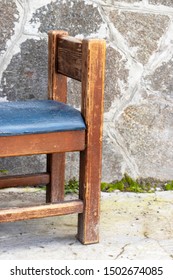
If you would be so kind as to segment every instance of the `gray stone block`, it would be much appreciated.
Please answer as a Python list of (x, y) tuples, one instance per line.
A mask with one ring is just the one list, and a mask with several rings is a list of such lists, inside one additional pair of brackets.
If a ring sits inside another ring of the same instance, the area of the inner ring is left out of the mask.
[(59, 1), (51, 2), (47, 5), (40, 8), (36, 10), (30, 23), (40, 21), (40, 26), (38, 31), (42, 33), (46, 33), (51, 29), (60, 29), (67, 30), (72, 35), (76, 35), (81, 34), (85, 36), (92, 33), (96, 33), (103, 22), (97, 7), (95, 7), (92, 3), (88, 4), (84, 0), (72, 1), (68, 0), (64, 1)]
[(127, 107), (124, 111), (115, 125), (118, 131), (122, 137), (125, 145), (131, 157), (135, 162), (138, 168), (138, 172), (144, 176), (142, 177), (152, 177), (160, 179), (166, 178), (171, 179), (173, 172), (172, 160), (173, 156), (173, 144), (172, 140), (173, 134), (173, 123), (171, 120), (171, 116), (173, 113), (173, 106), (164, 105), (154, 102), (156, 103), (148, 103), (137, 105), (132, 105)]
[(1, 97), (6, 96), (9, 101), (15, 100), (36, 99), (43, 99), (47, 98), (47, 80), (48, 82), (47, 73), (47, 63), (48, 59), (47, 54), (47, 41), (43, 39), (41, 40), (28, 39), (21, 44), (21, 51), (12, 57), (11, 61), (7, 68), (3, 73), (0, 87), (1, 89)]
[(19, 13), (17, 9), (17, 7), (15, 1), (12, 0), (12, 1), (1, 0), (0, 3), (0, 35), (1, 33), (0, 40), (0, 56), (2, 52), (3, 54), (7, 48), (6, 44), (9, 39), (14, 35), (14, 31), (15, 23), (18, 22), (19, 17)]
[(166, 101), (167, 101), (171, 102), (173, 98), (173, 56), (171, 59), (166, 62), (165, 61), (161, 62), (158, 66), (153, 72), (151, 71), (149, 75), (148, 75), (144, 78), (145, 84), (146, 85), (148, 90), (152, 93), (153, 97), (156, 96), (156, 98), (163, 99)]
[(110, 8), (104, 10), (115, 27), (122, 36), (122, 40), (126, 40), (125, 44), (127, 44), (127, 48), (129, 48), (131, 55), (141, 63), (146, 64), (153, 53), (157, 50), (159, 42), (165, 31), (170, 23), (170, 20), (168, 16), (143, 13), (127, 11), (120, 11)]
[(126, 90), (128, 86), (128, 82), (129, 70), (127, 67), (127, 59), (120, 51), (109, 46), (108, 48), (107, 46), (106, 65), (106, 73), (105, 78), (106, 82), (105, 87), (105, 102), (104, 109), (105, 107), (105, 112), (108, 112), (111, 106), (113, 101), (119, 100), (123, 97), (123, 93), (121, 89), (121, 84), (125, 90)]

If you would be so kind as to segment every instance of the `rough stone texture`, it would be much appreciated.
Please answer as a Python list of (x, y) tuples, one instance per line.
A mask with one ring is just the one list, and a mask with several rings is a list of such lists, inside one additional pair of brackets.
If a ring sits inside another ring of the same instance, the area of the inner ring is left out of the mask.
[[(106, 182), (106, 178), (108, 178), (108, 174), (111, 174), (111, 180), (113, 181), (118, 179), (119, 180), (121, 179), (122, 175), (122, 167), (123, 157), (117, 146), (116, 147), (117, 149), (115, 150), (115, 146), (113, 142), (109, 139), (109, 137), (105, 138), (105, 139), (103, 142), (103, 156), (104, 160), (103, 164), (102, 175), (103, 178)], [(116, 173), (115, 171), (116, 169)]]
[(1, 0), (0, 3), (0, 15), (1, 13), (0, 20), (0, 35), (1, 33), (0, 40), (0, 54), (5, 52), (3, 51), (5, 51), (7, 47), (6, 46), (7, 41), (9, 40), (14, 33), (14, 27), (16, 22), (18, 21), (19, 15), (15, 1), (11, 1)]
[(114, 100), (117, 100), (122, 98), (123, 92), (121, 89), (127, 90), (128, 84), (128, 79), (129, 71), (127, 68), (126, 64), (127, 60), (124, 56), (123, 54), (111, 47), (107, 47), (106, 66), (106, 73), (105, 78), (107, 82), (105, 86), (105, 112), (109, 110), (111, 105)]
[(40, 28), (39, 26), (38, 31), (47, 33), (49, 29), (62, 29), (67, 30), (72, 35), (81, 34), (85, 36), (97, 32), (102, 22), (102, 20), (97, 8), (96, 8), (91, 4), (85, 4), (85, 1), (78, 0), (76, 1), (67, 0), (63, 1), (56, 1), (55, 3), (51, 2), (47, 6), (43, 6), (35, 12), (32, 19), (30, 23), (40, 21)]
[(77, 108), (80, 108), (81, 106), (81, 84), (80, 82), (69, 78), (68, 81), (67, 89), (68, 91), (67, 98), (67, 102), (73, 106)]
[[(7, 174), (9, 175), (16, 174), (24, 174), (36, 172), (37, 173), (44, 171), (45, 171), (45, 158), (42, 154), (41, 156), (36, 156), (18, 157), (6, 158), (0, 159), (0, 169), (3, 169), (8, 171)], [(4, 176), (3, 172), (0, 176)]]
[(157, 67), (153, 73), (152, 72), (146, 77), (145, 78), (145, 84), (146, 84), (148, 89), (158, 97), (170, 101), (170, 102), (173, 101), (173, 57), (167, 62), (163, 62)]
[(169, 6), (173, 7), (173, 3), (172, 0), (149, 0), (149, 4), (153, 4), (156, 5), (154, 4), (158, 5), (162, 5)]
[[(137, 165), (139, 174), (142, 172), (145, 178), (149, 172), (152, 177), (164, 177), (165, 171), (171, 177), (172, 170), (171, 163), (173, 156), (173, 144), (171, 140), (173, 133), (173, 124), (172, 120), (173, 108), (171, 107), (166, 107), (162, 105), (154, 104), (142, 104), (138, 106), (132, 105), (126, 108), (119, 120), (119, 123), (117, 124), (117, 128), (120, 134), (123, 138), (126, 146), (126, 148)], [(167, 147), (165, 150), (165, 141), (167, 143)], [(154, 169), (150, 170), (151, 166), (154, 166)]]
[[(134, 177), (153, 177), (164, 180), (173, 179), (173, 71), (173, 43), (172, 39), (173, 25), (172, 1), (154, 0), (145, 1), (135, 0), (102, 0), (98, 1), (90, 0), (67, 0), (19, 1), (15, 0), (9, 1), (1, 0), (0, 5), (1, 16), (0, 23), (0, 31), (2, 35), (0, 39), (0, 100), (9, 101), (19, 99), (47, 99), (47, 31), (51, 29), (67, 29), (71, 35), (106, 38), (107, 42), (105, 97), (104, 132), (103, 143), (103, 166), (102, 181), (110, 181), (120, 179), (125, 172)], [(40, 157), (0, 160), (0, 169), (8, 169), (10, 173), (31, 172), (45, 169), (45, 156)], [(81, 98), (80, 93), (81, 83), (68, 79), (68, 102), (77, 108), (80, 108)], [(70, 153), (67, 156), (67, 165), (66, 178), (78, 177), (79, 155)]]
[(47, 44), (46, 40), (41, 40), (37, 41), (33, 39), (29, 39), (21, 44), (21, 51), (12, 57), (12, 59), (6, 70), (4, 72), (2, 76), (1, 87), (2, 87), (1, 91), (4, 92), (2, 96), (6, 96), (9, 101), (16, 100), (35, 99), (43, 99), (47, 98), (47, 59), (48, 61), (47, 54)]
[(126, 41), (136, 59), (143, 64), (147, 63), (149, 59), (153, 52), (157, 50), (159, 41), (164, 33), (165, 29), (167, 29), (169, 22), (169, 17), (160, 15), (148, 14), (144, 14), (133, 12), (120, 12), (116, 10), (110, 9), (107, 12), (111, 21), (112, 21), (116, 28), (122, 35)]

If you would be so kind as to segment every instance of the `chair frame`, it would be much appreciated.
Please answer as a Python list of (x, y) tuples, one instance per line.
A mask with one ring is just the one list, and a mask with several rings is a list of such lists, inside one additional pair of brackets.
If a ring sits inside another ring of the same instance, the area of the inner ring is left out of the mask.
[[(89, 244), (99, 242), (100, 191), (102, 148), (103, 108), (104, 86), (105, 52), (106, 47), (104, 40), (94, 39), (87, 39), (81, 40), (68, 36), (67, 31), (54, 31), (48, 33), (48, 99), (67, 103), (67, 76), (82, 82), (81, 112), (84, 118), (86, 125), (86, 130), (23, 135), (11, 136), (0, 136), (0, 157), (7, 157), (40, 154), (47, 154), (47, 172), (36, 174), (32, 174), (13, 176), (7, 176), (0, 178), (0, 188), (33, 185), (46, 184), (46, 203), (42, 205), (0, 209), (0, 222), (10, 222), (29, 219), (78, 213), (78, 230), (77, 237), (82, 244)], [(71, 152), (74, 151), (80, 151), (79, 182), (79, 199), (64, 202), (65, 152)]]

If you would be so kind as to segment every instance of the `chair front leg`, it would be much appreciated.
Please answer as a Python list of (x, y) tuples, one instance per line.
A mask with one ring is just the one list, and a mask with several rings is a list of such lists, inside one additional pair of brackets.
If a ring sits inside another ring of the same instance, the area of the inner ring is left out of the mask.
[(80, 153), (80, 171), (79, 194), (79, 198), (83, 201), (84, 205), (84, 209), (83, 213), (79, 214), (78, 219), (78, 233), (77, 237), (81, 243), (86, 244), (91, 244), (99, 242), (99, 231), (100, 209), (100, 185), (101, 163), (101, 157), (99, 144), (96, 149), (92, 147)]

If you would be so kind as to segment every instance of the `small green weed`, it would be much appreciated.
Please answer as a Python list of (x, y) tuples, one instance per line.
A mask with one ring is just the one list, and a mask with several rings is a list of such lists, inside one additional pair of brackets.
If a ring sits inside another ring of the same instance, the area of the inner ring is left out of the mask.
[(169, 181), (171, 182), (166, 183), (164, 188), (165, 188), (166, 191), (173, 190), (173, 181)]
[(0, 169), (0, 173), (5, 175), (8, 174), (8, 170), (4, 169)]
[(104, 183), (106, 182), (101, 183), (101, 191), (106, 192), (112, 192), (116, 190), (119, 190), (123, 192), (134, 192), (139, 193), (150, 192), (154, 192), (156, 188), (156, 186), (153, 186), (147, 182), (146, 184), (142, 183), (137, 180), (132, 179), (129, 175), (125, 174), (124, 173), (124, 177), (119, 181), (117, 181), (110, 183)]
[[(104, 192), (113, 192), (116, 190), (118, 190), (122, 192), (126, 192), (145, 193), (151, 193), (155, 192), (157, 188), (164, 191), (173, 190), (173, 181), (166, 182), (166, 183), (152, 178), (148, 178), (144, 179), (140, 178), (135, 180), (131, 178), (128, 174), (124, 174), (123, 178), (122, 179), (118, 181), (118, 180), (111, 183), (102, 182), (101, 185), (101, 191)], [(79, 181), (74, 178), (72, 179), (71, 179), (65, 183), (65, 194), (78, 194), (79, 190)]]
[[(153, 178), (148, 178), (144, 179), (140, 178), (135, 180), (131, 178), (128, 174), (125, 173), (122, 179), (118, 181), (118, 180), (115, 181), (110, 183), (102, 182), (101, 185), (101, 191), (104, 192), (112, 192), (116, 190), (118, 190), (122, 192), (129, 192), (144, 193), (148, 192), (149, 193), (155, 192), (156, 188), (165, 191), (173, 191), (173, 180), (171, 181), (166, 182), (162, 182), (158, 180), (154, 180)], [(71, 179), (65, 183), (65, 194), (78, 194), (79, 190), (79, 181), (75, 179), (77, 178), (73, 178)], [(9, 171), (5, 169), (0, 169), (0, 174), (5, 175), (6, 175), (10, 172)], [(46, 190), (46, 186), (40, 186), (41, 191), (42, 190)]]
[[(72, 179), (71, 179), (67, 182), (65, 184), (65, 194), (71, 194), (78, 193), (79, 187), (79, 182), (74, 178)], [(39, 189), (43, 191), (46, 191), (46, 186), (42, 185), (44, 186), (39, 186)]]
[[(71, 194), (78, 193), (79, 187), (79, 182), (74, 178), (72, 179), (71, 179), (67, 182), (65, 184), (65, 194)], [(40, 186), (40, 188), (39, 186), (40, 190), (46, 190), (46, 186)]]
[(65, 194), (71, 194), (78, 193), (79, 187), (79, 182), (74, 178), (72, 179), (71, 179), (67, 182), (65, 184)]

